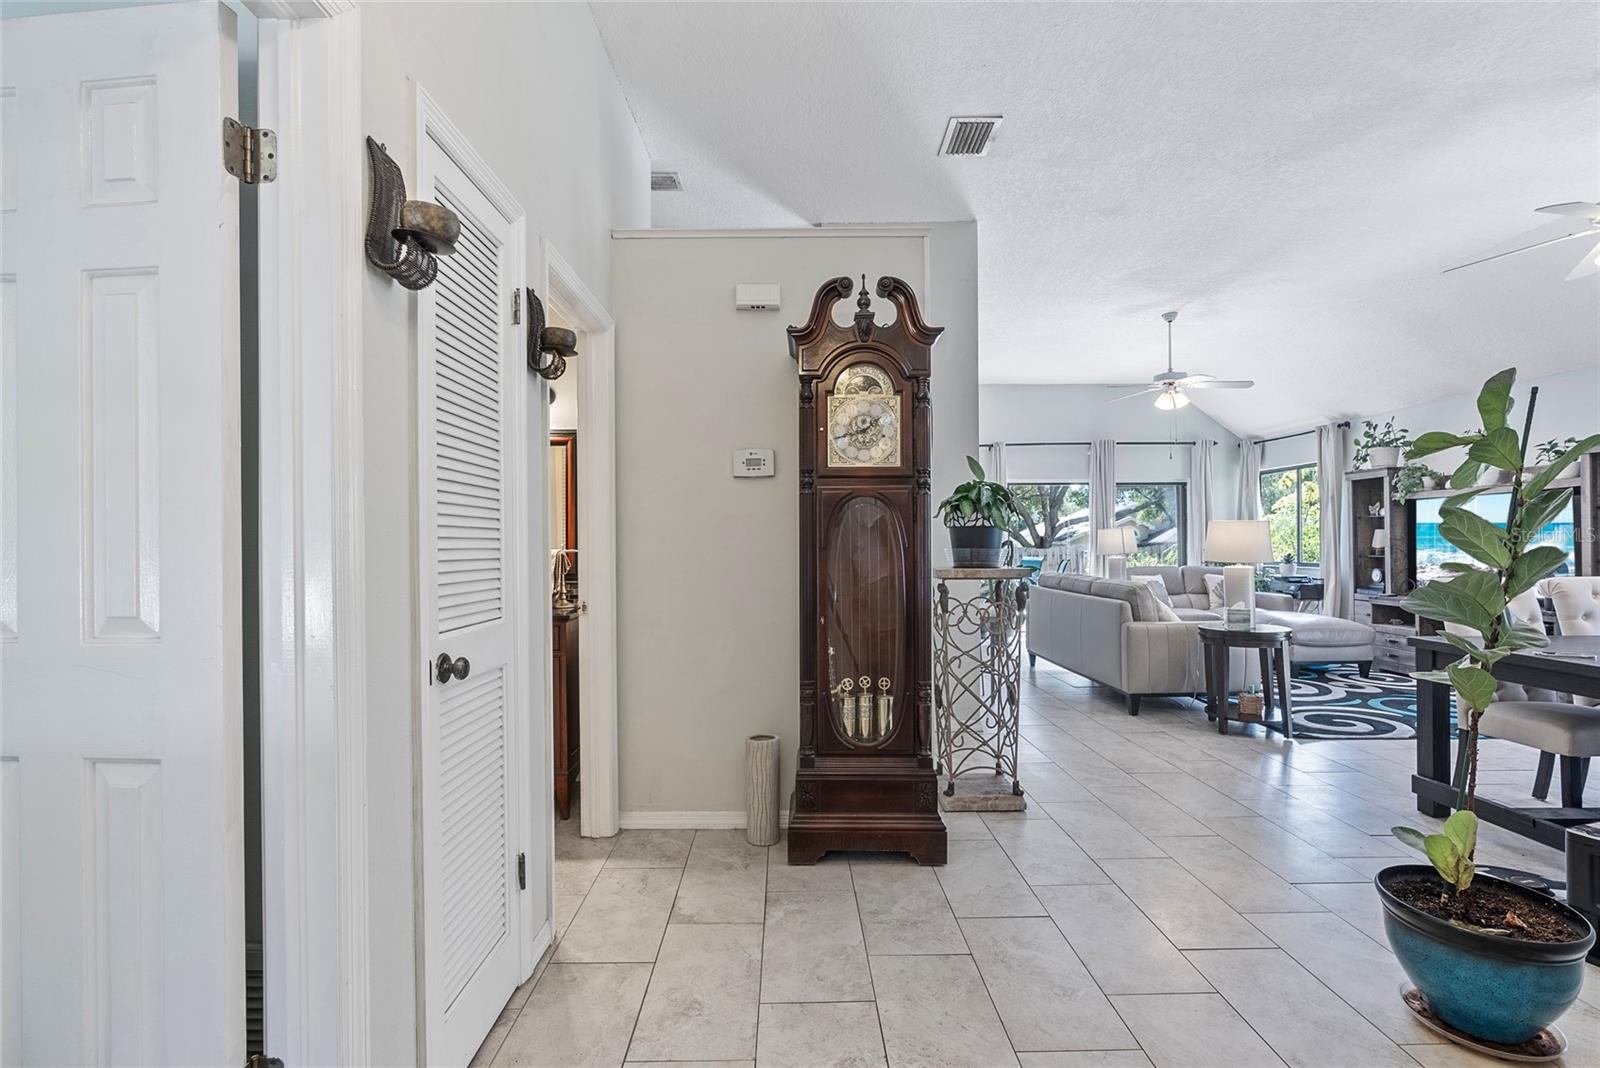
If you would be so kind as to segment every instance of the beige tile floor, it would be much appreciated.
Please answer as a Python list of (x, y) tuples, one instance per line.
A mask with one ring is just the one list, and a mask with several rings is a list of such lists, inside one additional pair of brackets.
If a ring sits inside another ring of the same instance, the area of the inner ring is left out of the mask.
[[(889, 855), (834, 855), (812, 868), (788, 867), (783, 847), (750, 847), (740, 831), (627, 831), (608, 841), (575, 838), (573, 820), (557, 828), (557, 945), (548, 965), (511, 999), (474, 1065), (692, 1065), (1097, 1068), (1468, 1066), (1498, 1063), (1447, 1045), (1410, 1019), (1395, 994), (1403, 975), (1385, 945), (1372, 874), (1409, 856), (1388, 832), (1398, 822), (1427, 828), (1407, 789), (1415, 752), (1412, 741), (1295, 741), (1254, 732), (1219, 737), (1193, 702), (1148, 700), (1139, 718), (1128, 717), (1118, 696), (1042, 664), (1025, 680), (1021, 779), (1031, 801), (1026, 814), (949, 814), (949, 865), (933, 870)], [(1493, 740), (1485, 744), (1480, 790), (1528, 804), (1535, 753)], [(1561, 1025), (1572, 1043), (1565, 1065), (1600, 1066), (1600, 968)], [(1498, 829), (1486, 827), (1479, 859), (1561, 876), (1561, 855)]]

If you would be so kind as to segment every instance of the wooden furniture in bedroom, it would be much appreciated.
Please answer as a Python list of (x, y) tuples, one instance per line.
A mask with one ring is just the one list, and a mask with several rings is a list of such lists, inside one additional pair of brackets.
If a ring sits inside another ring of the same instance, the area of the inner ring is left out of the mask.
[(578, 596), (577, 569), (576, 431), (558, 430), (550, 432), (549, 449), (550, 544), (552, 552), (552, 574), (556, 573), (554, 553), (565, 553), (567, 566), (561, 590), (553, 590), (552, 619), (552, 756), (555, 805), (562, 819), (569, 818), (572, 798), (579, 771), (579, 642), (580, 618), (584, 608)]
[(832, 308), (853, 293), (851, 277), (834, 278), (817, 290), (807, 323), (787, 329), (799, 376), (800, 662), (798, 759), (788, 838), (789, 863), (810, 865), (832, 850), (904, 851), (926, 865), (946, 862), (948, 837), (939, 813), (932, 747), (930, 349), (942, 330), (925, 325), (914, 292), (899, 278), (880, 277), (875, 292), (896, 306), (894, 323), (878, 326), (863, 276), (854, 319), (847, 327), (834, 323)]
[(569, 818), (572, 798), (579, 771), (579, 609), (574, 608), (553, 610), (552, 737), (554, 800), (561, 819)]

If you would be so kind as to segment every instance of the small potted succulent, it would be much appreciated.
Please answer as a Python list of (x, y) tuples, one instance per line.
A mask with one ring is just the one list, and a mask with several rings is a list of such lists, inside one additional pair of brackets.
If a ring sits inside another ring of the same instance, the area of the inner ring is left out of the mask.
[[(1481, 718), (1497, 692), (1491, 668), (1506, 655), (1547, 644), (1542, 627), (1525, 624), (1509, 613), (1509, 602), (1561, 566), (1565, 553), (1555, 546), (1528, 546), (1529, 534), (1570, 506), (1572, 489), (1550, 489), (1550, 484), (1587, 450), (1600, 444), (1600, 434), (1570, 445), (1536, 475), (1526, 475), (1526, 450), (1537, 391), (1530, 398), (1522, 435), (1507, 424), (1516, 372), (1509, 368), (1486, 381), (1477, 402), (1484, 429), (1467, 435), (1433, 431), (1418, 437), (1407, 458), (1417, 459), (1449, 449), (1466, 448), (1466, 457), (1450, 478), (1451, 488), (1460, 491), (1442, 504), (1441, 533), (1476, 561), (1445, 564), (1450, 574), (1413, 590), (1403, 607), (1419, 616), (1456, 625), (1474, 636), (1446, 632), (1444, 637), (1464, 655), (1442, 671), (1414, 673), (1416, 678), (1453, 687), (1462, 730), (1463, 766), (1456, 807), (1438, 834), (1425, 834), (1409, 826), (1392, 828), (1397, 839), (1422, 851), (1432, 865), (1389, 866), (1375, 876), (1390, 946), (1433, 1015), (1460, 1033), (1479, 1040), (1515, 1047), (1535, 1037), (1571, 1005), (1583, 983), (1586, 954), (1596, 939), (1588, 919), (1570, 907), (1506, 881), (1478, 873), (1475, 862), (1478, 821), (1474, 811)], [(1508, 475), (1511, 487), (1506, 524), (1501, 526), (1470, 510), (1486, 466)]]
[(967, 456), (967, 462), (975, 477), (970, 481), (958, 485), (940, 505), (938, 511), (949, 531), (953, 566), (973, 568), (999, 566), (1004, 536), (1018, 510), (1010, 492), (1005, 486), (987, 480), (983, 469), (975, 457)]
[(1396, 428), (1394, 418), (1389, 418), (1382, 427), (1371, 421), (1363, 421), (1363, 429), (1355, 445), (1354, 460), (1357, 469), (1373, 469), (1400, 466), (1401, 451), (1409, 444), (1407, 436), (1410, 432), (1405, 428)]
[(1296, 575), (1297, 569), (1296, 561), (1293, 552), (1286, 552), (1281, 559), (1278, 571), (1279, 575), (1288, 577)]

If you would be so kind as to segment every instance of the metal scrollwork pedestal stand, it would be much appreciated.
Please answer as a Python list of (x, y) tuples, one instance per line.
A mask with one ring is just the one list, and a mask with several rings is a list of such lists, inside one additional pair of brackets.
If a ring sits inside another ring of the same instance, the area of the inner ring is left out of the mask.
[[(940, 730), (940, 774), (943, 780), (944, 806), (947, 810), (1016, 810), (1025, 807), (1017, 772), (1022, 628), (1025, 617), (1029, 568), (943, 568), (935, 570), (937, 597), (935, 628), (935, 708)], [(964, 600), (953, 595), (948, 583), (966, 580), (981, 581), (979, 590)]]

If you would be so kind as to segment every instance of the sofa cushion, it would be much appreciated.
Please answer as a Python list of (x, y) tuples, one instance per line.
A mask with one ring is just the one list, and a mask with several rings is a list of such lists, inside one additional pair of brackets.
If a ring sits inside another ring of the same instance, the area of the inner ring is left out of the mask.
[(1374, 637), (1373, 627), (1358, 621), (1317, 614), (1258, 609), (1255, 614), (1258, 621), (1285, 626), (1292, 630), (1294, 645), (1301, 647), (1345, 647), (1371, 645)]
[(1041, 576), (1038, 584), (1045, 588), (1080, 594), (1121, 600), (1129, 605), (1132, 619), (1137, 622), (1155, 622), (1161, 619), (1158, 609), (1159, 601), (1148, 583), (1109, 579), (1079, 574), (1058, 573)]
[(1194, 608), (1174, 605), (1174, 612), (1180, 620), (1188, 622), (1216, 622), (1221, 621), (1225, 618), (1221, 613), (1202, 608)]
[(1162, 576), (1146, 574), (1135, 574), (1130, 576), (1131, 581), (1140, 582), (1149, 586), (1157, 601), (1169, 607), (1173, 606), (1172, 598), (1167, 585)]

